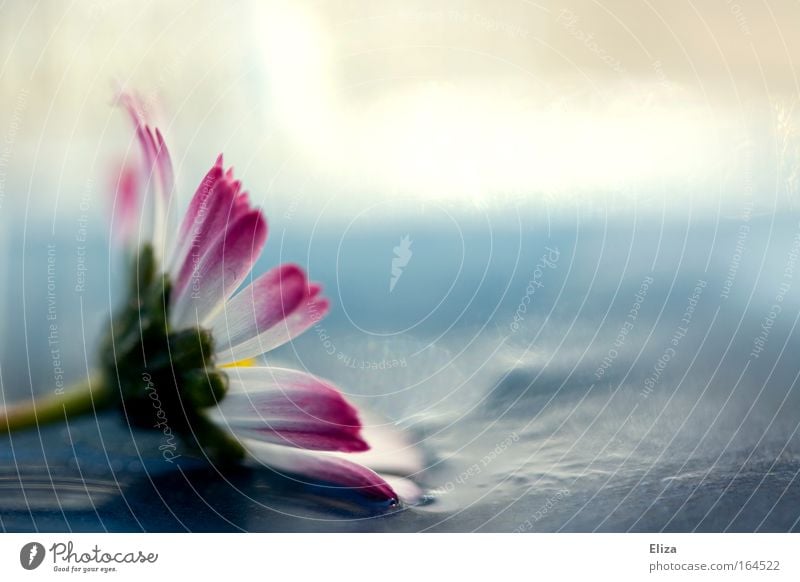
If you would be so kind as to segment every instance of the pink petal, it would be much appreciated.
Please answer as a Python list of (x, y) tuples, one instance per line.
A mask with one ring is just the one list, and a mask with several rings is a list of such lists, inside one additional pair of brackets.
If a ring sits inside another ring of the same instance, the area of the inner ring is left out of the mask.
[(200, 258), (208, 252), (241, 215), (235, 208), (235, 199), (230, 184), (222, 180), (218, 180), (211, 189), (207, 202), (201, 211), (189, 232), (189, 236), (181, 240), (178, 246), (180, 257), (176, 263), (177, 269), (172, 271), (175, 284), (175, 293), (181, 293), (188, 284)]
[(263, 443), (245, 442), (245, 445), (257, 459), (279, 472), (302, 478), (312, 479), (314, 483), (300, 482), (317, 485), (324, 484), (331, 489), (351, 491), (379, 501), (396, 501), (400, 498), (390, 484), (382, 477), (370, 469), (351, 461), (322, 452), (317, 453), (298, 449)]
[(118, 95), (117, 100), (127, 111), (134, 125), (145, 162), (145, 176), (152, 176), (156, 180), (160, 195), (165, 199), (171, 194), (174, 180), (173, 169), (169, 153), (162, 135), (158, 129), (153, 132), (147, 123), (147, 118), (144, 106), (139, 98), (134, 93), (122, 92)]
[(130, 163), (122, 163), (120, 167), (113, 188), (115, 195), (112, 211), (112, 235), (114, 240), (124, 245), (131, 244), (136, 233), (136, 228), (139, 218), (139, 197), (140, 185), (138, 172)]
[(155, 131), (156, 135), (156, 140), (158, 145), (157, 162), (164, 196), (169, 197), (174, 186), (174, 171), (170, 155), (164, 139), (160, 132), (156, 127)]
[(369, 447), (360, 436), (361, 426), (357, 410), (348, 402), (337, 388), (322, 380), (299, 371), (266, 367), (244, 367), (230, 369), (228, 373), (231, 383), (230, 392), (221, 403), (215, 414), (218, 421), (227, 425), (232, 432), (246, 438), (305, 449), (349, 452), (364, 451)]
[(260, 253), (266, 240), (267, 230), (266, 222), (261, 212), (257, 210), (252, 210), (238, 217), (211, 245), (204, 255), (199, 258), (189, 274), (190, 281), (177, 281), (177, 292), (171, 297), (172, 309), (171, 317), (173, 325), (178, 328), (201, 325), (208, 319), (214, 316), (249, 273)]
[(213, 335), (217, 352), (239, 344), (278, 324), (299, 307), (306, 297), (308, 290), (304, 271), (295, 265), (287, 264), (275, 268), (262, 275), (227, 302), (224, 309), (209, 325)]
[(151, 193), (149, 197), (143, 192), (137, 192), (137, 198), (143, 199), (137, 204), (147, 209), (141, 211), (142, 219), (147, 221), (143, 226), (149, 231), (158, 252), (165, 233), (168, 203), (174, 186), (173, 168), (169, 153), (162, 135), (157, 129), (154, 133), (147, 124), (143, 105), (138, 97), (131, 93), (121, 92), (116, 101), (125, 108), (133, 123), (142, 154), (141, 182), (147, 185), (147, 191)]
[(246, 193), (240, 193), (241, 182), (233, 179), (232, 168), (227, 171), (223, 171), (223, 159), (221, 153), (215, 164), (208, 172), (198, 188), (182, 221), (170, 262), (170, 272), (172, 276), (174, 292), (177, 296), (183, 293), (196, 271), (198, 262), (217, 242), (219, 238), (238, 219), (252, 210)]
[(209, 207), (212, 203), (211, 194), (216, 184), (223, 176), (222, 155), (221, 153), (215, 163), (202, 180), (190, 202), (178, 231), (176, 243), (171, 261), (171, 270), (175, 276), (175, 268), (182, 266), (187, 251), (195, 237), (195, 233), (207, 231), (204, 225), (210, 217)]
[(240, 342), (236, 343), (228, 338), (224, 323), (216, 322), (212, 329), (221, 334), (222, 342), (217, 345), (216, 355), (219, 361), (223, 363), (233, 362), (254, 357), (276, 348), (290, 341), (301, 334), (321, 320), (329, 312), (330, 304), (329, 299), (319, 296), (321, 289), (319, 285), (312, 283), (308, 286), (307, 294), (303, 300), (292, 312), (273, 326), (266, 328), (260, 327), (257, 335), (246, 338), (242, 333)]

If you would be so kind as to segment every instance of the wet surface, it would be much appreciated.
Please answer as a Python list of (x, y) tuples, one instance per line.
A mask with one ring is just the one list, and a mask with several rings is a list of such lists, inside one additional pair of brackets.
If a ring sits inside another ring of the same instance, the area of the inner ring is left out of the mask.
[[(336, 307), (331, 316), (296, 342), (268, 356), (269, 363), (303, 368), (334, 380), (360, 405), (371, 408), (408, 430), (427, 454), (426, 469), (415, 478), (428, 490), (427, 502), (417, 507), (388, 507), (287, 479), (254, 464), (224, 473), (187, 457), (172, 465), (159, 454), (159, 437), (131, 431), (112, 413), (0, 438), (0, 528), (11, 531), (800, 531), (800, 392), (798, 388), (800, 284), (795, 282), (796, 221), (748, 218), (749, 234), (742, 248), (738, 219), (669, 225), (628, 221), (515, 229), (509, 221), (489, 227), (474, 220), (452, 233), (409, 223), (382, 233), (354, 227), (343, 240), (332, 234), (306, 240), (278, 235), (259, 268), (283, 259), (307, 263), (314, 277), (323, 282)], [(7, 307), (4, 338), (2, 376), (5, 399), (53, 389), (53, 372), (47, 347), (46, 286), (43, 290), (45, 243), (27, 244), (28, 270), (12, 280), (26, 283), (10, 288), (11, 300), (27, 296), (21, 313)], [(77, 378), (89, 364), (109, 299), (108, 278), (98, 266), (92, 297), (72, 292), (68, 244), (59, 265), (58, 326), (66, 377)], [(414, 255), (391, 292), (389, 286), (392, 249), (406, 232), (412, 232)], [(98, 243), (95, 264), (103, 265), (104, 247)]]

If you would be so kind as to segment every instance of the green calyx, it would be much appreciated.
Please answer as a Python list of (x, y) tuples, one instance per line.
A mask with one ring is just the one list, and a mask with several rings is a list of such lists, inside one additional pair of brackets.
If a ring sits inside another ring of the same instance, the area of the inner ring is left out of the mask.
[(127, 302), (113, 318), (113, 325), (101, 355), (101, 366), (108, 383), (112, 388), (117, 384), (116, 403), (131, 425), (158, 431), (166, 435), (178, 434), (189, 448), (201, 451), (217, 463), (232, 463), (242, 459), (245, 451), (231, 435), (211, 422), (203, 410), (218, 405), (228, 390), (228, 377), (213, 365), (213, 339), (208, 331), (198, 328), (172, 330), (169, 321), (169, 302), (171, 287), (168, 277), (160, 273), (152, 247), (145, 244), (134, 265)]

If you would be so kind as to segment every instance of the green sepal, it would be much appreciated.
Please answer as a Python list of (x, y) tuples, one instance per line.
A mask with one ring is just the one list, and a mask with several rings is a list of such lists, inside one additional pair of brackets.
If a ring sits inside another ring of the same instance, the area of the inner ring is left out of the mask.
[(212, 370), (204, 369), (206, 370), (192, 370), (183, 375), (184, 383), (182, 392), (193, 407), (199, 409), (217, 406), (224, 397), (227, 392), (228, 386), (227, 376), (221, 372)]
[(199, 446), (208, 457), (217, 462), (238, 461), (244, 456), (244, 449), (229, 433), (208, 420), (202, 410), (218, 405), (228, 390), (228, 376), (215, 366), (213, 361), (214, 347), (211, 332), (200, 328), (172, 330), (169, 321), (169, 308), (171, 289), (169, 278), (161, 274), (152, 247), (146, 244), (134, 262), (127, 301), (112, 320), (112, 325), (101, 356), (104, 373), (110, 386), (118, 386), (119, 390), (111, 390), (118, 406), (131, 424), (139, 427), (161, 430), (165, 422), (192, 450)]
[(197, 440), (196, 444), (200, 445), (204, 454), (211, 460), (224, 465), (233, 465), (243, 460), (247, 452), (233, 435), (208, 419), (205, 415), (199, 414), (194, 420), (192, 427)]

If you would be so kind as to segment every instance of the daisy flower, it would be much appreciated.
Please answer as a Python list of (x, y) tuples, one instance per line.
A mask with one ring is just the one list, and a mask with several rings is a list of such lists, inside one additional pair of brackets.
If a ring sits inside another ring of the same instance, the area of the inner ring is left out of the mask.
[[(267, 240), (267, 223), (262, 211), (253, 206), (232, 168), (225, 169), (221, 154), (201, 180), (178, 226), (170, 223), (174, 175), (170, 155), (160, 130), (149, 127), (139, 101), (125, 92), (118, 97), (133, 122), (139, 152), (137, 164), (124, 163), (117, 180), (111, 234), (128, 252), (132, 265), (126, 303), (111, 317), (111, 330), (101, 352), (101, 379), (87, 389), (54, 404), (55, 416), (117, 406), (129, 424), (180, 436), (185, 444), (219, 465), (253, 458), (280, 473), (329, 487), (351, 489), (381, 501), (414, 500), (421, 492), (407, 476), (422, 469), (418, 451), (398, 432), (380, 423), (365, 427), (363, 414), (332, 383), (302, 371), (254, 364), (255, 358), (292, 340), (323, 318), (331, 306), (318, 283), (310, 282), (301, 266), (281, 264), (244, 285)], [(0, 418), (0, 430), (24, 426), (24, 408), (9, 409)], [(38, 402), (34, 421), (50, 412), (47, 402)]]

